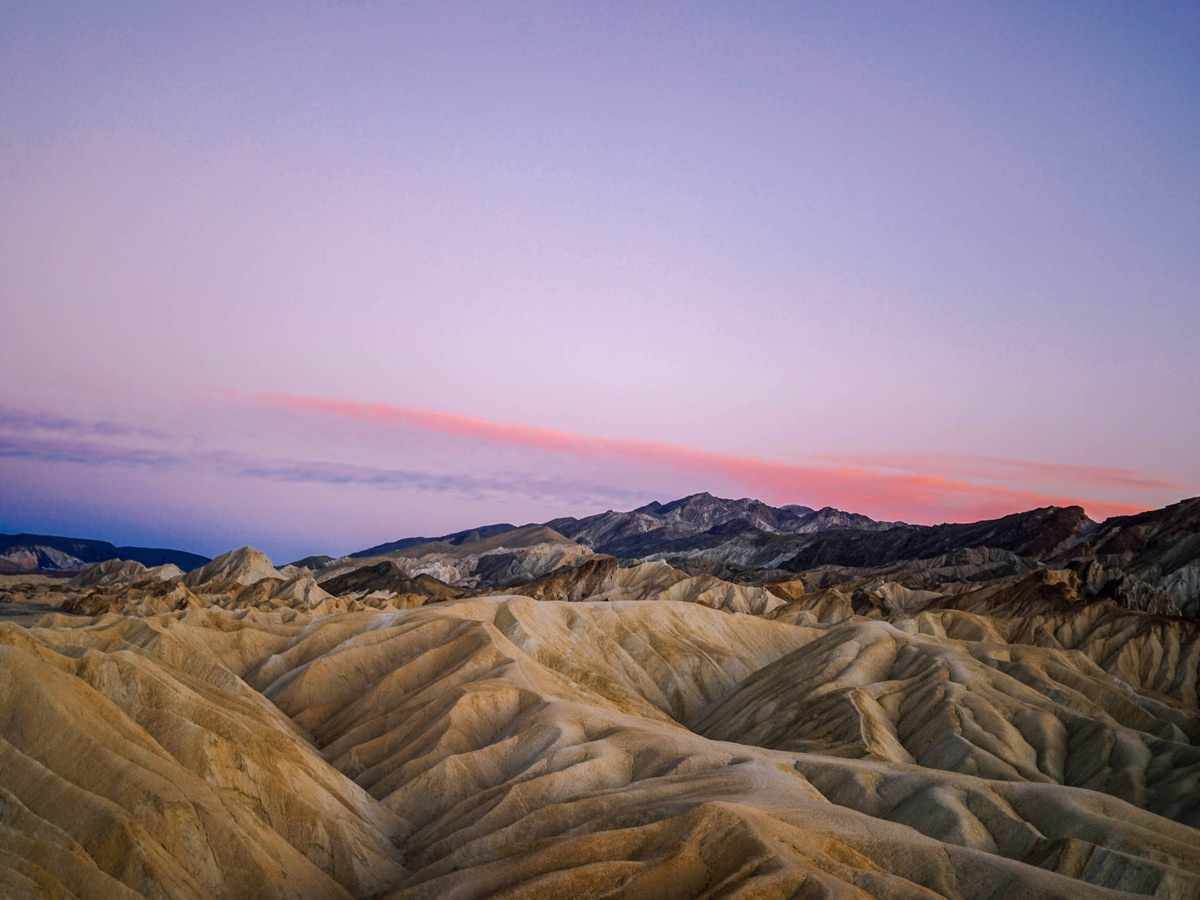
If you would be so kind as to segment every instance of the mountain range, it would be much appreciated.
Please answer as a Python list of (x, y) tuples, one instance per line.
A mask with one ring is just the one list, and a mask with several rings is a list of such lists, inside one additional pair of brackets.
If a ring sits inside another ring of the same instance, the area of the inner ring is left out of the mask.
[[(1141, 514), (1093, 522), (1080, 507), (1048, 507), (975, 523), (928, 526), (876, 521), (864, 516), (827, 508), (816, 510), (800, 506), (773, 507), (754, 499), (728, 500), (701, 493), (667, 503), (655, 502), (628, 512), (610, 511), (581, 519), (566, 517), (520, 528), (507, 524), (485, 526), (435, 538), (406, 538), (352, 553), (346, 560), (396, 558), (449, 582), (473, 588), (499, 589), (545, 575), (568, 560), (567, 542), (592, 553), (615, 557), (624, 564), (662, 560), (690, 574), (709, 574), (730, 582), (748, 584), (789, 581), (809, 571), (824, 570), (827, 585), (839, 569), (846, 576), (882, 575), (895, 568), (966, 551), (978, 551), (975, 576), (987, 578), (1049, 565), (1077, 572), (1090, 596), (1116, 598), (1133, 608), (1200, 615), (1200, 497)], [(333, 566), (337, 561), (325, 556), (317, 568)]]
[[(654, 502), (627, 512), (609, 511), (580, 519), (564, 517), (524, 526), (495, 523), (436, 537), (409, 537), (383, 543), (341, 557), (311, 556), (290, 564), (340, 588), (366, 576), (349, 576), (364, 563), (389, 561), (405, 579), (424, 575), (462, 590), (497, 590), (566, 569), (596, 554), (613, 557), (625, 565), (661, 560), (691, 575), (708, 574), (730, 583), (758, 584), (789, 581), (821, 570), (824, 585), (882, 574), (907, 566), (909, 581), (922, 562), (966, 551), (985, 551), (973, 564), (975, 578), (993, 577), (1050, 565), (1078, 573), (1089, 596), (1115, 598), (1131, 608), (1200, 615), (1200, 497), (1161, 509), (1094, 523), (1080, 507), (1048, 507), (975, 523), (928, 526), (876, 521), (859, 514), (791, 505), (776, 508), (754, 499), (727, 500), (700, 493), (666, 503)], [(108, 542), (33, 535), (0, 536), (0, 572), (76, 572), (93, 563), (111, 559), (134, 560), (147, 566), (176, 565), (187, 572), (209, 562), (208, 558), (182, 551), (114, 546)], [(375, 579), (396, 579), (378, 568)]]

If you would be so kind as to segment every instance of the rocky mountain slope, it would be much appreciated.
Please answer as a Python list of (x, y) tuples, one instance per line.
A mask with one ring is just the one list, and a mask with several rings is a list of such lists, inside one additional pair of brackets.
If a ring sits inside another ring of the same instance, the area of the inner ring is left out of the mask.
[(1200, 617), (1200, 497), (1138, 515), (1108, 519), (1058, 554), (1053, 561), (1079, 572), (1095, 594), (1117, 598), (1125, 605), (1143, 609), (1166, 605)]
[(176, 550), (138, 547), (119, 547), (104, 541), (53, 536), (25, 534), (10, 535), (0, 534), (0, 574), (14, 574), (30, 572), (68, 572), (79, 571), (94, 563), (114, 559), (135, 561), (151, 567), (169, 564), (188, 570), (209, 562), (207, 557)]
[[(556, 567), (585, 559), (588, 551), (620, 559), (625, 566), (661, 559), (693, 575), (713, 575), (721, 580), (754, 585), (801, 578), (812, 584), (815, 573), (824, 573), (824, 583), (860, 578), (881, 577), (894, 570), (925, 588), (1026, 572), (1044, 566), (1073, 569), (1081, 576), (1088, 597), (1109, 597), (1132, 609), (1200, 615), (1200, 497), (1141, 515), (1093, 523), (1080, 507), (1048, 507), (974, 523), (925, 526), (878, 522), (853, 514), (795, 506), (774, 508), (755, 500), (726, 500), (699, 493), (667, 504), (654, 503), (626, 513), (608, 512), (582, 519), (560, 518), (536, 527), (487, 526), (433, 540), (407, 539), (380, 546), (392, 548), (381, 556), (362, 551), (341, 562), (340, 572), (355, 559), (394, 558), (407, 572), (424, 572), (470, 590), (495, 590), (550, 573)], [(529, 551), (534, 543), (549, 548), (574, 544), (574, 551), (557, 555)], [(944, 559), (955, 571), (938, 574), (929, 561)]]
[(343, 558), (322, 560), (316, 570), (322, 581), (341, 576), (357, 568), (386, 561), (393, 563), (406, 575), (413, 578), (424, 575), (464, 590), (499, 588), (541, 576), (559, 567), (572, 565), (593, 554), (590, 549), (545, 526), (529, 525), (521, 528), (495, 526), (463, 532), (436, 539), (407, 539), (378, 546), (386, 549), (382, 552), (362, 551)]
[(411, 579), (395, 561), (386, 559), (380, 562), (351, 569), (340, 574), (325, 578), (320, 582), (322, 589), (334, 596), (339, 596), (385, 593), (420, 596), (434, 601), (458, 598), (463, 595), (463, 591), (452, 587), (426, 574), (420, 574)]
[(1097, 526), (1077, 507), (1064, 508), (1050, 507), (976, 523), (927, 526), (898, 524), (885, 529), (849, 527), (797, 534), (781, 534), (748, 528), (729, 535), (719, 528), (681, 541), (661, 544), (648, 558), (660, 558), (678, 563), (691, 560), (690, 566), (724, 567), (727, 577), (761, 578), (763, 570), (796, 573), (827, 565), (850, 567), (880, 566), (939, 556), (958, 550), (979, 548), (1004, 551), (1037, 560), (1047, 559), (1076, 542)]
[(393, 553), (421, 545), (440, 544), (455, 546), (482, 541), (500, 534), (516, 530), (516, 526), (508, 524), (497, 524), (462, 531), (434, 538), (416, 537), (402, 539), (382, 544), (349, 554), (353, 558), (384, 556)]
[(890, 527), (889, 522), (876, 522), (870, 518), (830, 508), (815, 511), (807, 506), (789, 505), (777, 509), (756, 499), (725, 500), (708, 493), (699, 493), (667, 503), (649, 503), (629, 512), (609, 511), (585, 518), (555, 518), (545, 525), (599, 552), (626, 557), (644, 557), (663, 542), (688, 538), (724, 526), (725, 534), (734, 534), (746, 529), (783, 534), (804, 534), (834, 528), (884, 529)]
[(877, 522), (865, 516), (827, 508), (818, 511), (804, 506), (792, 505), (776, 508), (754, 499), (728, 500), (701, 493), (664, 504), (656, 501), (629, 512), (610, 511), (582, 519), (566, 518), (554, 519), (544, 524), (566, 536), (599, 552), (625, 558), (639, 558), (658, 551), (668, 544), (683, 545), (689, 540), (718, 529), (720, 534), (731, 536), (747, 530), (781, 534), (802, 534), (849, 527), (867, 530), (886, 530), (894, 524)]
[[(707, 546), (710, 533), (729, 537), (748, 531), (782, 534), (806, 534), (836, 529), (887, 530), (896, 524), (877, 522), (866, 516), (828, 508), (817, 510), (795, 505), (776, 508), (754, 499), (726, 500), (702, 492), (667, 503), (653, 502), (629, 512), (610, 511), (580, 519), (565, 517), (541, 523), (541, 527), (596, 552), (631, 560), (645, 557), (667, 546)], [(350, 558), (410, 557), (416, 548), (432, 548), (448, 552), (454, 547), (506, 545), (510, 548), (521, 548), (524, 537), (537, 523), (519, 528), (509, 524), (488, 525), (434, 538), (414, 537), (388, 542), (350, 554)], [(297, 564), (328, 565), (330, 557), (311, 557)]]

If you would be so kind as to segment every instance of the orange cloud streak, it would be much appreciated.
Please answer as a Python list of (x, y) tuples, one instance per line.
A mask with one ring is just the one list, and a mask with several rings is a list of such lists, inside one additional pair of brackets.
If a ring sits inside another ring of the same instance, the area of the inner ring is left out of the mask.
[(602, 438), (395, 405), (262, 392), (248, 398), (259, 405), (375, 425), (414, 427), (465, 438), (571, 455), (579, 458), (612, 460), (643, 466), (698, 472), (742, 485), (749, 493), (769, 502), (829, 505), (882, 518), (915, 522), (967, 521), (992, 518), (1035, 507), (1081, 505), (1096, 519), (1142, 512), (1146, 507), (1123, 503), (1087, 501), (1076, 498), (1028, 492), (923, 474), (882, 472), (875, 468), (851, 465), (813, 466), (778, 462), (644, 440)]
[(812, 458), (825, 462), (872, 468), (919, 472), (936, 470), (971, 479), (1007, 481), (1062, 481), (1106, 487), (1118, 486), (1145, 490), (1188, 491), (1188, 486), (1135, 470), (1101, 466), (1036, 462), (1002, 457), (936, 453), (932, 454), (862, 454), (817, 456)]

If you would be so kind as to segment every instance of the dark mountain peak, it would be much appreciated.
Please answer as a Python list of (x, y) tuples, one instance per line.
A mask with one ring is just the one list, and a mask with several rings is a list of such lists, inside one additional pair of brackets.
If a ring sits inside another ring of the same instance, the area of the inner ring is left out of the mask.
[(318, 571), (328, 568), (336, 562), (335, 558), (327, 555), (313, 555), (296, 560), (288, 564), (288, 565), (298, 568), (307, 568), (311, 570)]
[[(789, 504), (779, 507), (780, 510), (799, 515), (807, 514), (815, 512), (813, 508), (797, 504)], [(828, 510), (830, 507), (826, 507)]]
[(1147, 526), (1157, 531), (1163, 528), (1178, 528), (1188, 532), (1200, 530), (1200, 496), (1183, 500), (1165, 507), (1125, 516), (1111, 517), (1100, 523), (1103, 530), (1107, 531), (1142, 526)]
[(667, 515), (674, 513), (684, 514), (689, 513), (696, 513), (717, 508), (729, 507), (739, 502), (716, 497), (706, 491), (681, 498), (663, 505), (660, 509), (660, 514)]
[(669, 502), (666, 506), (667, 509), (685, 506), (691, 504), (713, 502), (723, 503), (736, 502), (723, 498), (719, 498), (707, 491), (703, 491)]
[(510, 531), (516, 530), (517, 526), (506, 523), (502, 523), (469, 529), (437, 537), (411, 537), (385, 543), (348, 554), (349, 557), (358, 558), (383, 555), (416, 546), (436, 542), (458, 546), (468, 543), (474, 543)]
[(759, 500), (752, 498), (731, 499), (718, 497), (707, 492), (701, 492), (673, 501), (661, 506), (659, 512), (668, 516), (677, 512), (680, 516), (711, 514), (718, 511), (727, 516), (733, 516), (745, 512), (762, 512), (767, 511), (771, 514), (777, 514), (779, 510)]
[(667, 516), (677, 512), (710, 508), (715, 505), (733, 502), (718, 498), (707, 492), (701, 492), (663, 503), (654, 501), (634, 511), (635, 512), (644, 512), (663, 516)]

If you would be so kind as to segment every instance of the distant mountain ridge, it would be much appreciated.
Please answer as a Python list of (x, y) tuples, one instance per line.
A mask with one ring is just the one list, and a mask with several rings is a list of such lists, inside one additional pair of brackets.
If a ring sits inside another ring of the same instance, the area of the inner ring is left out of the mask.
[(136, 561), (148, 567), (172, 564), (186, 571), (208, 564), (210, 557), (174, 549), (127, 546), (121, 547), (99, 540), (31, 534), (0, 534), (0, 574), (15, 574), (37, 572), (75, 572), (95, 563), (115, 559)]
[(798, 534), (845, 528), (856, 528), (869, 531), (890, 529), (898, 523), (878, 522), (863, 515), (845, 512), (828, 507), (818, 510), (799, 505), (788, 505), (777, 508), (752, 498), (728, 500), (703, 492), (666, 503), (652, 502), (629, 512), (609, 511), (581, 519), (563, 517), (544, 523), (549, 527), (595, 551), (623, 558), (638, 558), (701, 535), (712, 533), (728, 538), (749, 530), (778, 534)]
[[(436, 576), (454, 584), (468, 572), (462, 564), (447, 565), (448, 558), (470, 555), (470, 587), (495, 590), (556, 574), (544, 549), (554, 544), (555, 535), (578, 548), (574, 555), (590, 553), (619, 560), (622, 566), (662, 560), (693, 575), (711, 575), (732, 583), (762, 584), (793, 579), (805, 572), (810, 583), (842, 581), (872, 573), (932, 571), (924, 561), (942, 561), (938, 569), (950, 568), (959, 582), (1025, 573), (1049, 566), (1075, 571), (1088, 598), (1112, 598), (1128, 608), (1200, 614), (1200, 497), (1135, 516), (1093, 522), (1081, 507), (1045, 507), (978, 522), (927, 526), (874, 520), (859, 514), (793, 505), (776, 508), (755, 499), (728, 500), (701, 493), (665, 503), (656, 501), (626, 512), (610, 511), (582, 518), (563, 517), (519, 528), (506, 524), (466, 530), (434, 539), (408, 538), (354, 553), (351, 557), (426, 557)], [(932, 580), (909, 573), (905, 578)]]
[[(524, 526), (502, 523), (468, 529), (437, 537), (411, 537), (383, 543), (347, 555), (351, 558), (384, 556), (430, 545), (465, 546), (495, 538), (504, 534), (539, 526), (551, 529), (566, 538), (600, 553), (634, 559), (654, 552), (670, 543), (703, 535), (718, 529), (726, 538), (750, 529), (779, 534), (802, 534), (841, 528), (856, 528), (869, 531), (893, 528), (902, 523), (878, 522), (864, 515), (845, 512), (828, 507), (818, 510), (798, 505), (773, 507), (755, 498), (725, 499), (702, 492), (665, 503), (656, 501), (627, 512), (611, 510), (583, 518), (563, 517)], [(323, 557), (308, 557), (297, 564), (327, 559)]]
[(823, 565), (858, 566), (877, 566), (905, 560), (936, 557), (958, 549), (985, 548), (1004, 550), (1035, 559), (1048, 559), (1096, 527), (1081, 507), (1047, 507), (974, 523), (927, 526), (903, 525), (881, 531), (866, 531), (855, 528), (802, 536), (787, 542), (777, 541), (771, 549), (774, 554), (786, 547), (789, 555), (778, 567), (794, 573)]
[[(519, 527), (504, 523), (463, 530), (435, 538), (414, 537), (388, 542), (343, 557), (311, 556), (276, 571), (261, 554), (246, 547), (214, 560), (177, 550), (117, 546), (102, 541), (39, 535), (0, 535), (0, 574), (76, 573), (95, 563), (124, 559), (152, 569), (175, 566), (185, 587), (223, 580), (247, 585), (269, 578), (309, 577), (332, 587), (338, 596), (386, 592), (433, 597), (452, 591), (486, 592), (514, 588), (540, 595), (573, 594), (583, 589), (612, 591), (610, 568), (662, 562), (689, 576), (716, 578), (731, 585), (761, 586), (803, 582), (809, 591), (839, 588), (881, 596), (936, 591), (944, 584), (973, 584), (992, 579), (1027, 576), (1043, 568), (1067, 571), (1079, 580), (1078, 594), (1090, 600), (1111, 599), (1129, 609), (1200, 617), (1200, 497), (1160, 509), (1094, 523), (1080, 506), (1046, 507), (979, 522), (928, 526), (881, 522), (854, 513), (792, 505), (776, 508), (755, 499), (726, 500), (703, 492), (665, 503), (656, 501), (626, 512), (608, 511), (583, 518), (565, 517)], [(95, 578), (142, 577), (142, 571), (96, 573)]]
[(848, 527), (868, 531), (893, 529), (897, 523), (880, 523), (865, 516), (827, 508), (820, 510), (794, 504), (777, 508), (755, 499), (725, 500), (703, 492), (665, 503), (655, 501), (628, 512), (609, 511), (584, 518), (565, 517), (518, 527), (505, 523), (469, 529), (434, 538), (412, 537), (379, 544), (337, 560), (326, 557), (309, 557), (295, 563), (335, 576), (351, 561), (386, 558), (401, 561), (410, 574), (428, 573), (449, 582), (479, 588), (501, 588), (548, 574), (552, 567), (597, 553), (632, 562), (666, 549), (696, 550), (748, 533), (795, 535)]

